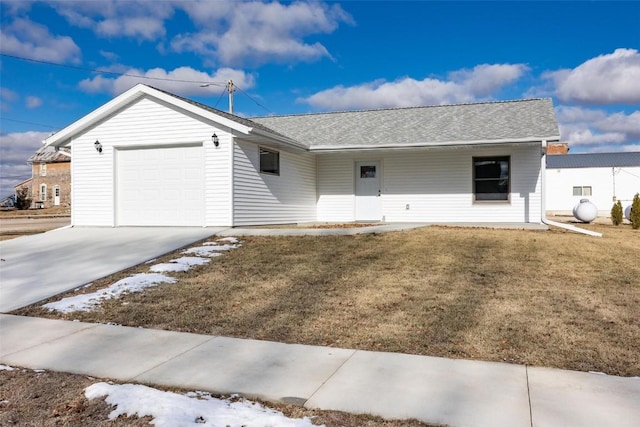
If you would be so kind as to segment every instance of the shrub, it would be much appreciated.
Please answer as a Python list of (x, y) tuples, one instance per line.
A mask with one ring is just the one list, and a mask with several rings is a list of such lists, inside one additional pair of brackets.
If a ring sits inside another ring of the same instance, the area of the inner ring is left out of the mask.
[(611, 222), (612, 220), (613, 225), (617, 226), (621, 224), (623, 220), (623, 208), (621, 203), (619, 200), (615, 203), (614, 203), (612, 208), (611, 209)]
[(633, 229), (640, 229), (640, 193), (636, 193), (633, 199), (630, 216), (630, 219)]
[(16, 196), (15, 207), (20, 210), (24, 210), (29, 208), (32, 200), (29, 196), (29, 191), (28, 187), (23, 186), (16, 190)]

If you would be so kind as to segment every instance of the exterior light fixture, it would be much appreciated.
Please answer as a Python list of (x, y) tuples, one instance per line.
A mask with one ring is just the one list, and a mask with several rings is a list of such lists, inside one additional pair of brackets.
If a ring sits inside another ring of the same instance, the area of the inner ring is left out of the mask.
[(102, 144), (98, 141), (100, 140), (96, 140), (94, 144), (95, 148), (98, 153), (102, 153), (103, 149)]
[(212, 136), (212, 141), (215, 147), (218, 147), (219, 145), (219, 140), (218, 136), (214, 133)]

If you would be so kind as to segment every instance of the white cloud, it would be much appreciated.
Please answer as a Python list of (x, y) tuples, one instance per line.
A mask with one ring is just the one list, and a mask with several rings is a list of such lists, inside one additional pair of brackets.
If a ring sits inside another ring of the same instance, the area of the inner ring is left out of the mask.
[(603, 55), (590, 59), (573, 69), (545, 73), (543, 77), (553, 80), (556, 86), (556, 92), (559, 99), (565, 102), (572, 102), (588, 104), (640, 104), (640, 53), (634, 49), (616, 49), (613, 53)]
[(157, 40), (165, 35), (164, 21), (173, 15), (174, 9), (170, 2), (160, 1), (128, 1), (107, 0), (103, 1), (63, 2), (55, 2), (54, 6), (60, 15), (64, 16), (71, 25), (92, 30), (99, 36), (108, 37), (131, 37), (143, 40)]
[(353, 23), (352, 18), (337, 3), (331, 6), (318, 2), (281, 4), (277, 2), (266, 3), (257, 1), (243, 2), (186, 2), (181, 5), (199, 28), (198, 32), (177, 35), (171, 42), (171, 47), (178, 52), (188, 51), (215, 57), (221, 64), (236, 65), (247, 63), (259, 64), (269, 62), (309, 62), (332, 56), (321, 43), (306, 43), (303, 38), (310, 35), (332, 33), (342, 22)]
[(39, 107), (43, 104), (43, 100), (38, 97), (34, 96), (27, 96), (25, 99), (26, 104), (29, 109), (33, 109)]
[(567, 107), (561, 106), (556, 109), (562, 141), (569, 143), (570, 147), (607, 147), (611, 151), (620, 151), (637, 144), (640, 137), (640, 111), (635, 111), (629, 114), (621, 112), (609, 112), (599, 109), (591, 109), (579, 107)]
[[(117, 95), (127, 90), (138, 83), (142, 83), (185, 96), (209, 96), (219, 95), (224, 89), (223, 85), (229, 80), (233, 80), (236, 85), (244, 90), (253, 87), (255, 83), (254, 76), (243, 71), (230, 68), (221, 68), (211, 75), (188, 67), (180, 67), (170, 71), (159, 68), (155, 68), (145, 71), (137, 69), (127, 69), (124, 73), (131, 75), (139, 75), (147, 78), (123, 76), (112, 78), (99, 75), (90, 79), (82, 80), (79, 84), (80, 89), (89, 93), (106, 93)], [(201, 87), (200, 83), (216, 83), (220, 84), (207, 87)]]
[[(332, 57), (324, 45), (317, 42), (306, 42), (305, 38), (312, 35), (332, 33), (342, 23), (353, 23), (353, 18), (337, 4), (328, 4), (316, 1), (308, 2), (277, 2), (222, 0), (213, 1), (205, 0), (183, 1), (101, 0), (78, 2), (54, 2), (53, 7), (72, 25), (94, 31), (98, 36), (111, 38), (126, 37), (159, 42), (157, 49), (163, 53), (168, 47), (177, 52), (192, 52), (203, 56), (206, 64), (222, 64), (228, 66), (236, 66), (241, 64), (308, 62)], [(192, 25), (170, 39), (167, 46), (165, 22), (173, 17), (177, 10), (188, 14)]]
[(449, 74), (447, 80), (428, 78), (418, 80), (408, 77), (392, 82), (379, 80), (351, 87), (339, 86), (319, 92), (299, 101), (308, 103), (316, 108), (336, 110), (377, 108), (459, 103), (470, 102), (487, 97), (519, 79), (529, 68), (523, 64), (482, 64), (470, 69), (466, 69), (455, 71)]
[(2, 53), (23, 56), (39, 60), (57, 62), (69, 62), (78, 63), (81, 54), (80, 49), (70, 37), (51, 34), (48, 28), (40, 24), (35, 23), (27, 19), (20, 18), (15, 20), (10, 24), (0, 29), (0, 35), (2, 42), (0, 46)]
[(14, 102), (18, 99), (18, 95), (13, 91), (9, 89), (4, 87), (0, 87), (0, 111), (8, 111), (11, 109), (10, 104)]
[(42, 132), (28, 131), (30, 132), (12, 133), (0, 135), (0, 199), (13, 193), (13, 186), (31, 177), (31, 166), (27, 164), (27, 159), (37, 150), (42, 146), (42, 141), (51, 134), (47, 132)]

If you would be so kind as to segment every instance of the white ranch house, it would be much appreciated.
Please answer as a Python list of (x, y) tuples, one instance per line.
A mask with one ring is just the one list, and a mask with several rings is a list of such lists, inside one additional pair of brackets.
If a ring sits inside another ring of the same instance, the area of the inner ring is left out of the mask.
[(551, 214), (571, 214), (573, 207), (579, 203), (581, 199), (588, 199), (597, 207), (599, 216), (610, 216), (610, 212), (614, 202), (620, 200), (624, 209), (631, 205), (634, 195), (640, 192), (640, 152), (596, 153), (556, 155), (547, 157), (546, 174), (546, 209)]
[(543, 214), (542, 191), (546, 144), (559, 141), (559, 133), (551, 99), (544, 99), (268, 117), (245, 119), (145, 85), (137, 85), (44, 141), (53, 146), (70, 146), (72, 153), (72, 226), (234, 226), (313, 222), (383, 221), (388, 222), (485, 222), (540, 223)]

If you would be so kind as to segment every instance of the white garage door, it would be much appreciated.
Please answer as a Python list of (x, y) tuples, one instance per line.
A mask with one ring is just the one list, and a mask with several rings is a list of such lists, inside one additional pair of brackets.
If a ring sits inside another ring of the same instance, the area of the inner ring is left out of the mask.
[(201, 146), (172, 147), (135, 149), (121, 149), (117, 151), (116, 200), (117, 224), (121, 226), (203, 226), (204, 207), (204, 170), (203, 151)]

